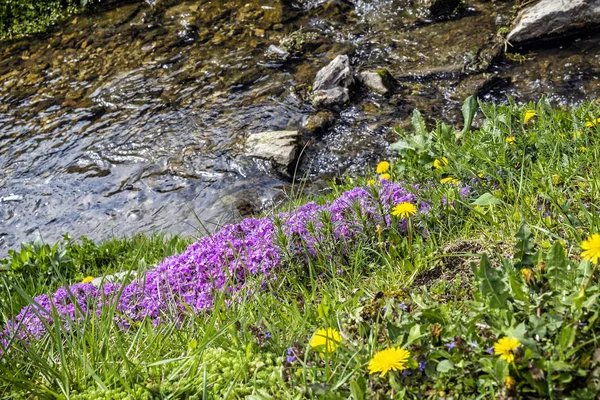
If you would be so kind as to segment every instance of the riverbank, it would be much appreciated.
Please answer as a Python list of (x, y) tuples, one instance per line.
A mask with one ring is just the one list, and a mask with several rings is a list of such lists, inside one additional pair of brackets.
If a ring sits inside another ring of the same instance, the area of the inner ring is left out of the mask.
[[(597, 323), (599, 278), (596, 266), (600, 255), (598, 189), (600, 146), (600, 104), (590, 103), (568, 109), (554, 109), (545, 102), (523, 106), (480, 104), (468, 99), (463, 108), (465, 122), (457, 129), (443, 123), (427, 124), (418, 112), (413, 113), (412, 128), (405, 133), (399, 130), (393, 147), (398, 155), (334, 185), (319, 198), (297, 199), (279, 213), (227, 226), (142, 274), (136, 257), (124, 256), (120, 270), (138, 270), (137, 280), (97, 287), (84, 282), (35, 300), (50, 313), (28, 309), (17, 317), (20, 340), (10, 341), (12, 329), (4, 330), (0, 375), (3, 397), (116, 398), (323, 398), (437, 398), (466, 397), (509, 398), (527, 394), (541, 397), (593, 399), (598, 391)], [(41, 292), (30, 285), (28, 292), (18, 289), (18, 273), (12, 280), (12, 297), (30, 301)], [(2, 313), (7, 318), (20, 312), (4, 303)], [(73, 279), (86, 274), (84, 263)], [(147, 253), (132, 246), (126, 253)], [(471, 128), (474, 114), (478, 128)]]
[[(600, 95), (600, 35), (592, 30), (579, 31), (571, 41), (519, 48), (517, 42), (504, 53), (504, 40), (521, 2), (471, 0), (437, 18), (408, 0), (303, 1), (239, 0), (224, 1), (171, 1), (123, 3), (107, 12), (77, 14), (46, 34), (0, 44), (0, 208), (0, 258), (20, 243), (38, 238), (55, 243), (67, 232), (75, 238), (84, 235), (95, 241), (147, 232), (193, 235), (201, 223), (210, 230), (282, 204), (293, 183), (314, 192), (345, 173), (356, 174), (381, 159), (392, 157), (393, 126), (409, 127), (412, 109), (419, 108), (431, 124), (433, 118), (460, 125), (460, 105), (472, 93), (490, 102), (504, 103), (508, 94), (522, 104), (547, 94), (554, 105), (577, 104)], [(317, 73), (338, 57), (347, 56), (352, 74), (340, 96), (349, 101), (320, 109), (313, 100)], [(297, 161), (288, 156), (274, 160), (255, 150), (254, 139), (284, 131), (293, 139)], [(559, 18), (567, 28), (571, 18)]]

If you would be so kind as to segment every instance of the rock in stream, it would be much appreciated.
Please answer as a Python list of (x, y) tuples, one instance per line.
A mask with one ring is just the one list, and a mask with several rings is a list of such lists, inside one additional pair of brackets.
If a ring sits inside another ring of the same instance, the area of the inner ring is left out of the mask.
[(543, 39), (551, 39), (580, 30), (590, 30), (600, 25), (600, 0), (541, 0), (540, 2), (521, 11), (514, 22), (514, 26), (507, 38), (510, 42), (518, 43), (527, 42)]

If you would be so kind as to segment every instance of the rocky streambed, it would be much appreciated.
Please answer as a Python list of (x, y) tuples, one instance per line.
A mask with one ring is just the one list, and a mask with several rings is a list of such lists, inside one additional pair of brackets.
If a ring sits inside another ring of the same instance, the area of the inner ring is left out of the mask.
[(160, 231), (192, 234), (273, 206), (289, 194), (295, 173), (296, 184), (317, 190), (323, 180), (348, 172), (358, 174), (381, 158), (390, 157), (389, 143), (394, 140), (391, 127), (405, 124), (413, 108), (419, 108), (426, 116), (456, 122), (463, 99), (472, 93), (488, 101), (536, 101), (544, 94), (558, 106), (596, 98), (600, 95), (600, 37), (594, 24), (598, 20), (598, 0), (546, 0), (527, 8), (523, 16), (511, 1), (467, 0), (461, 8), (454, 1), (369, 0), (290, 1), (286, 0), (196, 0), (122, 4), (104, 12), (74, 17), (52, 32), (30, 39), (0, 43), (0, 252), (39, 235), (51, 243), (67, 232), (96, 239), (142, 231)]

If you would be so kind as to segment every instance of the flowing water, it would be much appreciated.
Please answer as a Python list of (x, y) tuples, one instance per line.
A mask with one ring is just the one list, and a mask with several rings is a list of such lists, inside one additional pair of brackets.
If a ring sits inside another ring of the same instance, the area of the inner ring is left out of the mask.
[[(470, 0), (460, 15), (444, 21), (427, 21), (409, 0), (308, 1), (295, 3), (283, 0), (199, 0), (128, 4), (100, 13), (74, 17), (47, 35), (0, 45), (0, 255), (20, 242), (40, 236), (51, 243), (66, 233), (98, 239), (141, 232), (192, 233), (271, 207), (289, 194), (291, 178), (280, 175), (269, 163), (244, 155), (244, 139), (250, 134), (268, 130), (299, 129), (312, 112), (308, 92), (316, 72), (338, 54), (349, 54), (355, 70), (387, 68), (402, 84), (392, 96), (382, 97), (359, 89), (324, 134), (303, 134), (304, 151), (297, 173), (311, 186), (345, 172), (358, 173), (381, 158), (392, 156), (387, 144), (394, 139), (390, 128), (404, 124), (415, 106), (428, 116), (456, 122), (458, 106), (466, 96), (474, 93), (489, 101), (505, 101), (507, 94), (522, 102), (536, 100), (544, 94), (557, 104), (568, 104), (600, 96), (600, 35), (588, 35), (557, 48), (541, 48), (525, 51), (523, 61), (511, 61), (502, 56), (502, 44), (497, 32), (511, 14), (511, 3)], [(273, 57), (266, 49), (283, 42), (292, 55), (285, 61)]]

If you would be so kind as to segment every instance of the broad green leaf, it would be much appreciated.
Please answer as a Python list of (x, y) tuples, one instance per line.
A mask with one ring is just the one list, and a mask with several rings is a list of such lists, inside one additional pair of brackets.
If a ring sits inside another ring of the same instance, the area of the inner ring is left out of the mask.
[(500, 204), (503, 202), (488, 191), (487, 193), (485, 193), (475, 200), (472, 204), (478, 206), (491, 206), (495, 205)]
[(419, 340), (421, 336), (422, 336), (420, 327), (421, 328), (419, 324), (415, 324), (410, 330), (408, 338), (406, 345), (412, 344), (413, 343)]
[(567, 278), (567, 261), (564, 249), (559, 242), (555, 242), (548, 253), (546, 259), (546, 276), (550, 285), (555, 291), (559, 291), (559, 287), (564, 285)]
[(487, 255), (483, 254), (480, 263), (479, 268), (473, 268), (473, 271), (479, 283), (479, 290), (481, 294), (489, 300), (489, 305), (493, 308), (506, 309), (507, 305), (508, 295), (506, 291), (506, 286), (504, 282), (501, 278), (498, 271), (491, 267)]
[(558, 343), (560, 347), (560, 350), (564, 352), (566, 350), (571, 347), (575, 339), (576, 333), (576, 327), (570, 324), (565, 324), (562, 328), (559, 335), (558, 339)]
[(391, 149), (397, 152), (401, 152), (406, 149), (412, 150), (416, 150), (405, 140), (402, 139), (390, 145)]
[(415, 109), (413, 111), (412, 120), (412, 124), (415, 130), (416, 135), (418, 135), (422, 136), (427, 134), (425, 122), (424, 121), (419, 110)]
[(443, 360), (439, 363), (438, 364), (436, 370), (441, 373), (445, 373), (448, 372), (454, 368), (454, 366), (453, 361), (445, 359), (447, 360)]
[(469, 96), (464, 102), (461, 109), (462, 111), (464, 122), (464, 126), (461, 135), (463, 135), (468, 131), (469, 131), (472, 125), (473, 120), (478, 108), (477, 100), (475, 96)]
[(350, 384), (350, 391), (353, 399), (356, 400), (363, 400), (364, 398), (364, 393), (362, 389), (357, 381), (351, 381)]
[(525, 267), (532, 268), (534, 264), (533, 254), (535, 246), (532, 233), (528, 225), (524, 223), (520, 228), (516, 235), (517, 243), (515, 247), (515, 253), (513, 258), (514, 262), (515, 268), (520, 269)]

